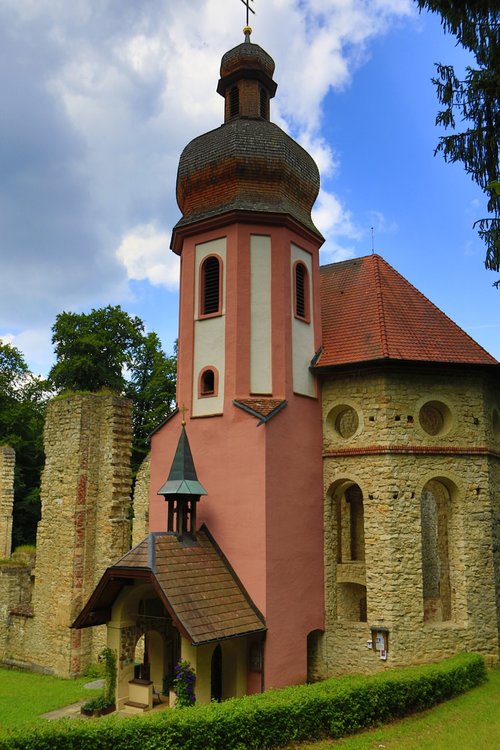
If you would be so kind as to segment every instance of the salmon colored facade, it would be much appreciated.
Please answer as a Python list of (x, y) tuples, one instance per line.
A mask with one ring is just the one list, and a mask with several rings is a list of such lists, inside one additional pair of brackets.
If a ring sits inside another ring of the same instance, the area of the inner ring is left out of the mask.
[[(180, 309), (177, 402), (183, 411), (198, 476), (209, 494), (198, 504), (198, 523), (205, 523), (267, 624), (261, 672), (248, 671), (248, 692), (306, 681), (307, 677), (307, 637), (324, 626), (321, 425), (321, 409), (316, 385), (308, 367), (321, 342), (319, 294), (319, 248), (323, 241), (309, 214), (319, 189), (319, 173), (310, 155), (269, 120), (269, 101), (275, 94), (274, 63), (264, 50), (250, 42), (248, 32), (244, 43), (223, 55), (218, 91), (224, 98), (225, 125), (190, 142), (180, 158), (176, 195), (183, 215), (173, 232), (172, 248), (181, 256)], [(179, 412), (152, 436), (150, 515), (150, 530), (164, 530), (166, 521), (165, 500), (156, 494), (168, 473), (177, 444), (181, 419)], [(204, 277), (207, 257), (218, 268), (219, 302), (213, 289), (210, 313), (203, 306), (204, 287), (216, 281)], [(302, 263), (301, 288), (294, 289), (296, 263)], [(203, 377), (210, 370), (208, 394), (203, 392)], [(300, 294), (301, 315), (296, 314), (295, 295)]]
[[(268, 630), (265, 644), (263, 676), (249, 672), (248, 692), (305, 681), (307, 677), (307, 636), (311, 631), (323, 628), (323, 534), (322, 519), (321, 412), (318, 398), (293, 393), (293, 373), (291, 244), (299, 245), (312, 256), (312, 320), (316, 322), (315, 348), (319, 346), (318, 244), (284, 226), (266, 226), (265, 222), (249, 224), (236, 223), (186, 238), (182, 250), (178, 391), (178, 403), (186, 408), (187, 429), (199, 476), (209, 495), (199, 504), (198, 521), (206, 523), (252, 599), (265, 617)], [(224, 329), (225, 333), (225, 370), (219, 374), (224, 390), (222, 413), (191, 418), (198, 374), (194, 369), (194, 312), (196, 305), (196, 246), (221, 237), (226, 236)], [(251, 355), (250, 245), (252, 236), (269, 236), (271, 251), (271, 354), (272, 392), (263, 396), (287, 403), (269, 421), (259, 424), (260, 419), (236, 406), (233, 401), (256, 398), (250, 387)], [(150, 527), (153, 531), (165, 529), (166, 510), (163, 498), (155, 494), (168, 473), (178, 441), (180, 413), (164, 424), (152, 438)]]

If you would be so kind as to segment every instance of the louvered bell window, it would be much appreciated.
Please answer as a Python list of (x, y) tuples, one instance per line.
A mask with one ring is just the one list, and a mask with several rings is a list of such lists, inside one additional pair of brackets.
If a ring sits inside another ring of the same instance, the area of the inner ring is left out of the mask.
[(295, 316), (306, 320), (309, 316), (307, 293), (307, 271), (305, 267), (302, 263), (297, 263), (295, 267)]
[(229, 115), (231, 118), (239, 115), (239, 89), (235, 86), (230, 90), (229, 99)]
[(264, 119), (268, 120), (268, 96), (265, 90), (261, 88), (260, 93), (260, 116)]
[(202, 268), (202, 299), (201, 310), (203, 315), (211, 315), (219, 313), (220, 309), (220, 262), (218, 258), (214, 256), (210, 256), (204, 262)]

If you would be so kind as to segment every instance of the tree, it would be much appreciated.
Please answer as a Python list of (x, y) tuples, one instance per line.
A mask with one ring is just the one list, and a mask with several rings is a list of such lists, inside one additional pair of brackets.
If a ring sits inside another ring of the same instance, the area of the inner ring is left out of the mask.
[[(460, 2), (456, 0), (417, 0), (420, 9), (424, 8), (441, 15), (441, 23), (446, 31), (455, 34), (460, 44), (474, 55), (477, 64), (475, 68), (467, 67), (464, 79), (460, 81), (452, 65), (437, 64), (438, 78), (432, 80), (437, 88), (438, 101), (445, 108), (436, 116), (436, 123), (455, 130), (457, 116), (464, 124), (463, 131), (441, 137), (435, 152), (441, 152), (447, 162), (462, 162), (466, 171), (487, 195), (487, 210), (492, 215), (478, 220), (474, 224), (486, 246), (485, 268), (499, 272), (500, 268), (500, 180), (499, 157), (500, 129), (500, 12), (497, 0), (477, 0), (473, 2)], [(500, 279), (494, 285), (500, 286)]]
[(40, 477), (44, 462), (43, 441), (43, 431), (45, 407), (48, 395), (48, 384), (44, 381), (34, 377), (28, 368), (20, 351), (15, 347), (0, 342), (0, 443), (8, 443), (16, 452), (14, 487), (13, 535), (13, 548), (22, 544), (33, 544), (36, 536), (36, 528), (40, 515), (40, 500), (39, 495)]
[(154, 333), (144, 334), (144, 322), (137, 317), (132, 317), (118, 306), (94, 309), (88, 315), (64, 312), (58, 315), (52, 330), (57, 360), (48, 377), (58, 391), (77, 390), (95, 392), (105, 387), (127, 396), (133, 401), (133, 438), (132, 467), (134, 475), (148, 450), (147, 435), (173, 410), (175, 398), (176, 368), (176, 356), (168, 356), (163, 352), (158, 336)]
[(29, 373), (29, 371), (21, 353), (17, 348), (5, 343), (0, 340), (0, 399), (8, 397), (16, 396), (19, 391), (22, 387)]
[(55, 346), (56, 362), (49, 374), (49, 379), (58, 391), (73, 390), (84, 390), (94, 392), (105, 387), (122, 393), (126, 386), (125, 369), (132, 365), (137, 348), (141, 345), (144, 324), (139, 318), (130, 316), (118, 306), (109, 306), (101, 309), (93, 309), (89, 314), (64, 312), (58, 315), (52, 330), (52, 342)]
[(131, 377), (125, 392), (133, 402), (133, 431), (134, 439), (133, 443), (132, 466), (135, 473), (148, 451), (148, 436), (172, 411), (175, 407), (176, 381), (176, 352), (171, 356), (166, 355), (162, 349), (160, 341), (156, 333), (148, 333), (142, 340), (135, 353), (135, 357), (130, 373)]

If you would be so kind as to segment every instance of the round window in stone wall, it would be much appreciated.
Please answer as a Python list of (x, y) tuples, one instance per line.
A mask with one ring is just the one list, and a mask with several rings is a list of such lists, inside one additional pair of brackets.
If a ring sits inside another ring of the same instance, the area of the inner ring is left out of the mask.
[(419, 414), (419, 422), (421, 427), (428, 435), (437, 436), (447, 431), (450, 425), (451, 417), (451, 413), (449, 409), (444, 403), (437, 401), (427, 401), (421, 408)]
[(344, 406), (337, 407), (333, 422), (335, 430), (342, 438), (351, 438), (356, 432), (359, 425), (359, 418), (357, 412), (351, 406), (343, 405)]

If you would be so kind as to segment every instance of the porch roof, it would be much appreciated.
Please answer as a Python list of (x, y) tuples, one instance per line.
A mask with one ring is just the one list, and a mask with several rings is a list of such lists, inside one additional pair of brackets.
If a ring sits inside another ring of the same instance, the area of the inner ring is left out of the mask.
[(197, 542), (186, 545), (179, 541), (176, 536), (162, 532), (153, 532), (114, 565), (107, 569), (87, 603), (71, 627), (82, 628), (105, 623), (111, 619), (111, 606), (124, 586), (138, 580), (149, 581), (152, 585), (181, 634), (196, 645), (258, 632), (266, 631), (264, 618), (255, 606), (233, 570), (207, 529), (204, 525), (197, 533)]

